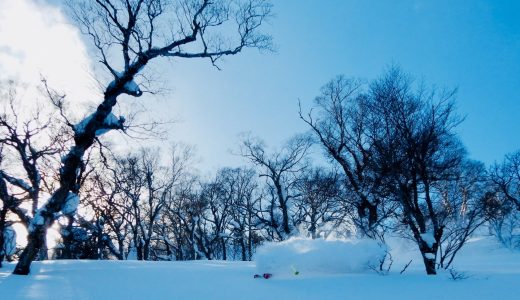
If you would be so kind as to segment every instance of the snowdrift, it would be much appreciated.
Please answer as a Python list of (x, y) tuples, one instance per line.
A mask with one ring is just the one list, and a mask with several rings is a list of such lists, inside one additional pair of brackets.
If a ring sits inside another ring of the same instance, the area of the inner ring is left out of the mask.
[(257, 251), (255, 258), (257, 269), (259, 273), (271, 273), (280, 276), (323, 274), (359, 273), (368, 270), (372, 266), (379, 266), (380, 260), (385, 256), (387, 248), (372, 240), (332, 240), (297, 238), (292, 238), (286, 241), (275, 243), (268, 243), (260, 247)]

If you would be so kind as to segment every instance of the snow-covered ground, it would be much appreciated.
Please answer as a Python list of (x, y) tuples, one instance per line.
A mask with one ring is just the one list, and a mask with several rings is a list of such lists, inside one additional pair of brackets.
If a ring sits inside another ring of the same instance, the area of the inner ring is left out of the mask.
[[(15, 265), (8, 264), (0, 270), (0, 299), (263, 299), (406, 299), (518, 299), (520, 292), (520, 253), (502, 248), (490, 238), (473, 239), (460, 254), (455, 265), (456, 270), (465, 274), (469, 278), (456, 281), (450, 279), (450, 274), (446, 271), (436, 276), (426, 276), (412, 246), (394, 241), (390, 244), (394, 258), (393, 268), (389, 275), (383, 276), (369, 270), (353, 273), (334, 273), (302, 271), (297, 275), (278, 274), (274, 273), (272, 279), (252, 278), (258, 271), (254, 262), (191, 261), (187, 262), (88, 261), (54, 261), (35, 263), (30, 277), (8, 275)], [(398, 274), (402, 267), (412, 257), (414, 262), (403, 275)]]

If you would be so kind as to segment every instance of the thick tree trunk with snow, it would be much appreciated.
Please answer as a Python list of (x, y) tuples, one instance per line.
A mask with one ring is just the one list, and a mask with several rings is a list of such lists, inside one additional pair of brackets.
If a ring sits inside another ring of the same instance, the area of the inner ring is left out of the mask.
[(43, 238), (46, 233), (46, 226), (39, 226), (38, 228), (30, 230), (28, 237), (28, 243), (21, 255), (13, 273), (19, 275), (28, 275), (30, 271), (30, 266), (32, 262), (38, 254), (41, 246), (45, 243), (45, 239)]
[(419, 249), (421, 253), (425, 267), (426, 273), (429, 275), (437, 275), (436, 268), (436, 260), (438, 249), (439, 242), (431, 236), (427, 234), (422, 234), (418, 241)]
[(435, 262), (436, 262), (435, 258), (433, 258), (429, 255), (434, 255), (430, 252), (426, 253), (422, 253), (424, 265), (425, 265), (425, 268), (427, 275), (435, 275), (437, 274), (436, 270), (436, 266)]
[[(83, 167), (83, 156), (86, 150), (94, 143), (97, 131), (117, 128), (116, 125), (122, 128), (122, 122), (119, 124), (109, 124), (104, 121), (111, 112), (112, 108), (116, 103), (116, 97), (124, 91), (125, 82), (122, 80), (115, 80), (107, 89), (103, 103), (99, 105), (95, 113), (85, 119), (75, 126), (75, 134), (74, 138), (75, 144), (63, 159), (60, 171), (60, 186), (44, 206), (39, 209), (30, 224), (28, 238), (28, 244), (20, 256), (19, 262), (15, 268), (13, 274), (22, 275), (29, 275), (31, 262), (34, 260), (45, 242), (45, 236), (48, 229), (54, 221), (54, 214), (60, 212), (65, 205), (69, 195), (69, 192), (78, 193), (80, 188), (78, 175)], [(126, 79), (126, 81), (131, 81), (132, 77)]]
[[(15, 269), (14, 274), (29, 274), (31, 262), (36, 256), (42, 245), (47, 228), (54, 222), (54, 215), (62, 210), (66, 203), (70, 192), (78, 194), (80, 187), (79, 175), (83, 167), (83, 156), (95, 141), (96, 136), (112, 129), (123, 129), (124, 118), (117, 119), (111, 113), (119, 95), (126, 94), (135, 97), (141, 96), (142, 92), (133, 80), (136, 75), (140, 73), (149, 61), (158, 57), (207, 58), (214, 64), (221, 56), (234, 55), (242, 51), (244, 47), (267, 49), (271, 47), (271, 37), (258, 32), (264, 20), (270, 16), (271, 6), (268, 1), (254, 1), (250, 0), (238, 3), (230, 1), (197, 1), (191, 2), (178, 11), (168, 11), (171, 7), (169, 1), (110, 1), (77, 0), (69, 2), (73, 16), (84, 32), (88, 33), (102, 58), (101, 62), (115, 78), (106, 88), (103, 101), (97, 108), (95, 112), (74, 127), (74, 145), (62, 161), (59, 187), (44, 206), (38, 210), (29, 227), (28, 245), (21, 255), (20, 260)], [(234, 21), (238, 35), (234, 46), (221, 43), (206, 43), (212, 39), (212, 28)], [(121, 51), (124, 64), (123, 72), (119, 72), (109, 63), (107, 55), (113, 51)], [(172, 19), (160, 24), (169, 24), (169, 26), (159, 26), (157, 20), (162, 15)], [(188, 44), (193, 44), (192, 51), (183, 48)], [(181, 33), (166, 38), (176, 31)], [(159, 41), (165, 44), (156, 45)]]

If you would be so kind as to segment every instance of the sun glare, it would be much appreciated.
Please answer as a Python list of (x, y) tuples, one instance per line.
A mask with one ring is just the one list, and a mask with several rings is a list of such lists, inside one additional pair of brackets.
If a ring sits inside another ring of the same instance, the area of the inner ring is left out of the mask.
[[(87, 51), (81, 39), (78, 31), (69, 23), (60, 9), (41, 3), (25, 0), (2, 0), (0, 4), (0, 79), (12, 79), (33, 85), (37, 84), (43, 77), (47, 79), (51, 87), (67, 94), (67, 100), (76, 103), (84, 103), (88, 100), (92, 100), (94, 82), (91, 76), (90, 60), (87, 55)], [(28, 96), (26, 101), (31, 101)]]

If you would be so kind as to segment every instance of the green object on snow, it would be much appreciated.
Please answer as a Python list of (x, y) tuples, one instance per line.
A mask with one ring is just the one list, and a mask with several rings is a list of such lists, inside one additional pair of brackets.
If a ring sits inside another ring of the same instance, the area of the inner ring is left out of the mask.
[(291, 268), (293, 272), (294, 275), (299, 275), (299, 271), (297, 270), (296, 269), (294, 266), (291, 266)]

